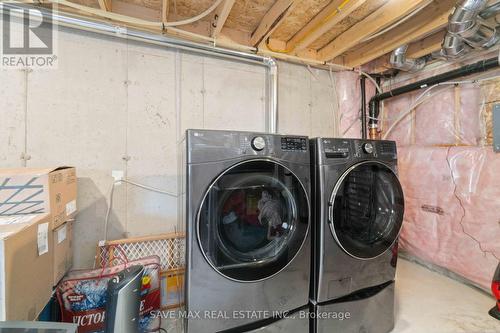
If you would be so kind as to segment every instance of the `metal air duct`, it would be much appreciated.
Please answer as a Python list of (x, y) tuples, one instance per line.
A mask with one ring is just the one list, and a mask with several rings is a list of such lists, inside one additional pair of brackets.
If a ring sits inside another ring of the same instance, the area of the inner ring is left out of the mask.
[(415, 59), (411, 59), (406, 57), (406, 53), (409, 45), (403, 45), (394, 50), (390, 57), (390, 61), (391, 67), (404, 71), (411, 72), (415, 72), (421, 70), (425, 66), (426, 62), (426, 57), (423, 57)]
[(445, 58), (450, 59), (454, 59), (462, 56), (468, 52), (470, 48), (479, 49), (486, 49), (496, 44), (499, 40), (499, 36), (496, 29), (485, 21), (479, 16), (480, 12), (485, 8), (488, 2), (487, 0), (459, 0), (456, 5), (453, 12), (450, 16), (448, 26), (448, 31), (443, 41), (442, 48), (440, 54)]

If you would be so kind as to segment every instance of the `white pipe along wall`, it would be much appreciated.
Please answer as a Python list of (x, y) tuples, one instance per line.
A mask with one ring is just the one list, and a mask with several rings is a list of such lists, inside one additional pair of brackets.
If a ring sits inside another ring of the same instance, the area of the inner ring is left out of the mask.
[[(75, 225), (74, 250), (74, 268), (92, 267), (96, 245), (102, 238), (109, 191), (114, 179), (112, 175), (121, 175), (136, 182), (177, 193), (177, 154), (178, 144), (186, 128), (196, 128), (265, 131), (267, 102), (266, 67), (216, 58), (91, 33), (60, 28), (57, 40), (58, 68), (43, 70), (0, 70), (0, 167), (40, 167), (68, 165), (77, 167), (79, 191), (78, 195), (79, 211)], [(278, 132), (282, 133), (315, 136), (333, 136), (338, 133), (336, 95), (327, 71), (279, 62)], [(110, 216), (108, 238), (115, 239), (174, 231), (177, 224), (177, 198), (122, 184), (115, 188), (113, 208)]]

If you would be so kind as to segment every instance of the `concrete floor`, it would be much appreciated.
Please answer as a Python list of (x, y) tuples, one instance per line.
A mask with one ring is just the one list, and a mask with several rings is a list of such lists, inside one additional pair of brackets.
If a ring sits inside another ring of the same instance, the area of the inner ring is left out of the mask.
[[(399, 258), (398, 263), (396, 282), (396, 324), (392, 333), (500, 333), (500, 321), (494, 319), (488, 315), (488, 311), (494, 306), (493, 298), (477, 289), (430, 270), (418, 264)], [(163, 320), (161, 325), (169, 332), (182, 332), (180, 322)]]
[(493, 298), (474, 288), (432, 271), (420, 265), (399, 258), (396, 281), (396, 326), (392, 333), (457, 333), (461, 332), (468, 333), (500, 333), (500, 321), (489, 316), (488, 312), (495, 304)]

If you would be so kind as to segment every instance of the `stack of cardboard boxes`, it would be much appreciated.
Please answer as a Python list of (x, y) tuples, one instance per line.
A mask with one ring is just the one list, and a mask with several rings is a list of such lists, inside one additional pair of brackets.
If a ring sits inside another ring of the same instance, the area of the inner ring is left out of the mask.
[(66, 167), (51, 169), (0, 169), (0, 321), (9, 320), (35, 320), (50, 298), (54, 287), (72, 266), (72, 225), (76, 211), (77, 181), (75, 168)]

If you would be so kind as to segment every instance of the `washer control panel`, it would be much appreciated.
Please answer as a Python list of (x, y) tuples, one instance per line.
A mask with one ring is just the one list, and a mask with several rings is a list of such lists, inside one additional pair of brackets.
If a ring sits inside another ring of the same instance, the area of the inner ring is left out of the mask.
[(368, 142), (369, 143), (365, 143), (361, 146), (363, 147), (363, 151), (367, 154), (372, 154), (374, 152), (374, 148), (373, 144)]
[(308, 146), (307, 139), (302, 137), (282, 137), (281, 140), (281, 149), (284, 151), (301, 151), (305, 152), (308, 150)]
[(252, 148), (257, 151), (261, 151), (266, 147), (266, 143), (265, 139), (261, 136), (257, 136), (252, 139), (251, 144)]

